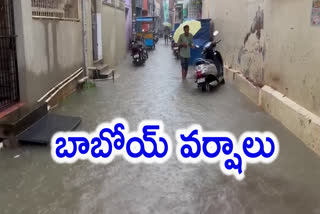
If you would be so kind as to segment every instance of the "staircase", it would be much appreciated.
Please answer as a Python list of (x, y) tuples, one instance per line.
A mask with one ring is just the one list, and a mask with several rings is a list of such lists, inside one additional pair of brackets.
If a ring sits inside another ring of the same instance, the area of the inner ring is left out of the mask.
[(115, 74), (115, 70), (110, 68), (109, 67), (107, 64), (98, 63), (94, 65), (96, 66), (90, 67), (88, 67), (89, 72), (93, 73), (92, 74), (92, 78), (95, 80), (108, 80), (112, 79), (114, 82)]

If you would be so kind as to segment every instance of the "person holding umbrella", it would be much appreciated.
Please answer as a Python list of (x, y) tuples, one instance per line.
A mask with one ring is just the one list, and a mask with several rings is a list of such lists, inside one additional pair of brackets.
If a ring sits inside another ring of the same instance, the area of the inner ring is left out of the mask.
[(189, 61), (191, 56), (191, 48), (193, 48), (195, 47), (193, 41), (193, 35), (189, 32), (190, 28), (189, 25), (184, 25), (184, 28), (183, 26), (184, 33), (183, 33), (180, 35), (177, 43), (180, 49), (181, 64), (182, 70), (182, 79), (184, 80), (186, 79), (189, 65)]
[(164, 27), (164, 32), (165, 44), (167, 45), (169, 42), (168, 43), (170, 31), (171, 25), (170, 23), (166, 22), (163, 23)]
[(180, 49), (180, 53), (182, 70), (182, 79), (185, 80), (187, 76), (188, 69), (191, 56), (191, 48), (194, 48), (193, 36), (197, 34), (200, 30), (202, 26), (201, 22), (197, 20), (188, 20), (190, 21), (186, 21), (179, 26), (176, 30), (173, 37), (174, 41), (179, 45)]

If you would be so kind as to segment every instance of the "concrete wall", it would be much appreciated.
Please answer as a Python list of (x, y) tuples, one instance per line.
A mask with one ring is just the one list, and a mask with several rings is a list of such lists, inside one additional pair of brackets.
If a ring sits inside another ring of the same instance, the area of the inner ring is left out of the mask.
[(320, 86), (318, 83), (320, 79), (319, 66), (320, 68), (320, 44), (319, 39), (320, 31), (320, 27), (314, 27), (310, 24), (312, 1), (290, 0), (236, 0), (203, 0), (203, 18), (212, 18), (215, 23), (215, 28), (222, 33), (218, 36), (223, 41), (219, 47), (225, 59), (226, 64), (234, 69), (241, 71), (247, 78), (259, 86), (268, 85), (277, 90), (315, 114), (320, 115)]
[(125, 11), (118, 9), (108, 5), (100, 4), (97, 12), (102, 12), (102, 31), (103, 53), (103, 59), (105, 63), (112, 67), (117, 65), (123, 60), (127, 53), (126, 28)]
[(159, 1), (155, 1), (155, 16), (159, 16), (160, 18), (161, 14), (161, 3)]
[(17, 51), (19, 75), (21, 98), (22, 101), (33, 102), (37, 100), (53, 87), (63, 80), (82, 66), (82, 45), (81, 22), (37, 19), (33, 19), (31, 9), (31, 1), (23, 1), (15, 0), (15, 16), (17, 40)]

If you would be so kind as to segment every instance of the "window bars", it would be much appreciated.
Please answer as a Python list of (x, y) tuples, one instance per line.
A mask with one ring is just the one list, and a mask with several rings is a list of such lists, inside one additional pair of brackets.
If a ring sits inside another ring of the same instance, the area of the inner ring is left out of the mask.
[(0, 111), (1, 111), (13, 104), (19, 102), (19, 86), (17, 66), (16, 51), (16, 38), (14, 26), (13, 1), (11, 0), (1, 0), (0, 3)]
[(46, 18), (50, 19), (69, 20), (73, 20), (78, 21), (79, 19), (79, 1), (77, 0), (31, 0), (32, 4), (32, 14), (33, 18)]

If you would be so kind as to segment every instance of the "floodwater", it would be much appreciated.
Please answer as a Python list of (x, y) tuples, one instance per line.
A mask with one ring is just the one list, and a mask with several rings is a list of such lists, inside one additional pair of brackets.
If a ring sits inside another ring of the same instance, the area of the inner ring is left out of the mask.
[[(280, 143), (280, 154), (277, 160), (269, 165), (248, 165), (245, 179), (240, 182), (233, 177), (224, 176), (217, 165), (207, 164), (186, 165), (179, 163), (174, 155), (167, 163), (162, 165), (130, 164), (119, 157), (109, 165), (94, 165), (84, 160), (72, 165), (58, 165), (51, 160), (49, 148), (28, 146), (15, 149), (7, 149), (0, 151), (0, 214), (65, 214), (107, 214), (111, 213), (128, 214), (192, 214), (197, 213), (202, 214), (225, 213), (248, 214), (252, 213), (265, 214), (284, 214), (301, 213), (320, 214), (320, 193), (319, 189), (320, 173), (320, 159), (279, 123), (273, 119), (252, 103), (244, 96), (228, 84), (217, 88), (209, 93), (203, 93), (196, 88), (191, 76), (182, 84), (179, 63), (172, 54), (169, 46), (165, 46), (161, 39), (156, 50), (150, 52), (150, 57), (145, 66), (139, 67), (132, 66), (129, 55), (117, 69), (120, 76), (114, 84), (110, 81), (96, 83), (98, 87), (75, 93), (54, 110), (58, 114), (81, 116), (83, 120), (78, 130), (93, 131), (99, 123), (110, 121), (120, 116), (128, 120), (131, 130), (136, 130), (138, 123), (147, 119), (163, 120), (166, 131), (174, 142), (174, 134), (176, 129), (188, 127), (193, 124), (200, 124), (206, 131), (229, 131), (238, 136), (247, 130), (272, 131), (277, 135)], [(18, 158), (13, 157), (20, 154)]]

